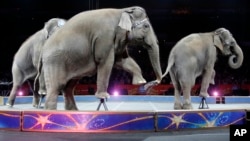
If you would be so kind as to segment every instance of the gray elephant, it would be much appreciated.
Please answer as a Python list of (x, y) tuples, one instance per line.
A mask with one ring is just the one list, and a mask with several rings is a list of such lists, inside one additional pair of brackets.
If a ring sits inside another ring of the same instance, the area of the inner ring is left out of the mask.
[[(205, 97), (209, 96), (207, 92), (210, 83), (214, 83), (215, 72), (214, 67), (215, 62), (217, 57), (217, 48), (225, 55), (230, 56), (228, 62), (230, 67), (234, 69), (238, 68), (242, 65), (243, 59), (243, 52), (230, 32), (230, 31), (224, 28), (219, 28), (213, 32), (203, 33), (197, 33), (191, 34), (181, 39), (172, 49), (169, 56), (167, 69), (163, 76), (164, 78), (169, 72), (175, 91), (175, 98), (174, 109), (192, 109), (192, 106), (190, 98), (191, 89), (194, 84), (197, 77), (202, 76), (200, 95), (201, 97)], [(180, 98), (182, 92), (183, 94), (183, 105)]]
[[(23, 83), (27, 81), (27, 80), (31, 81), (34, 80), (35, 76), (36, 76), (38, 71), (37, 69), (39, 58), (41, 51), (41, 49), (48, 38), (56, 31), (65, 24), (66, 21), (64, 19), (56, 18), (52, 18), (45, 23), (44, 28), (38, 31), (27, 39), (21, 46), (14, 56), (14, 58), (12, 66), (12, 70), (13, 84), (10, 95), (9, 94), (7, 105), (9, 106), (13, 106), (14, 104), (15, 99), (17, 91)], [(39, 100), (39, 96), (37, 92), (34, 92), (33, 105), (34, 107), (38, 105)], [(47, 93), (46, 92), (45, 88), (39, 90), (41, 94)]]
[(57, 32), (50, 37), (43, 48), (41, 62), (41, 67), (45, 76), (39, 75), (45, 78), (47, 93), (45, 103), (45, 109), (57, 109), (57, 98), (59, 93), (62, 92), (65, 97), (65, 110), (78, 110), (72, 93), (72, 88), (79, 79), (79, 78), (97, 73), (97, 90), (95, 94), (96, 97), (101, 99), (110, 97), (107, 91), (111, 71), (113, 67), (119, 67), (133, 74), (133, 84), (145, 83), (145, 80), (142, 78), (140, 68), (131, 57), (127, 54), (126, 48), (128, 44), (136, 44), (144, 46), (147, 50), (156, 76), (155, 82), (160, 83), (162, 76), (159, 57), (159, 48), (157, 38), (155, 34), (144, 9), (140, 7), (133, 7), (118, 9), (111, 8), (107, 9), (101, 9), (82, 12), (74, 16)]

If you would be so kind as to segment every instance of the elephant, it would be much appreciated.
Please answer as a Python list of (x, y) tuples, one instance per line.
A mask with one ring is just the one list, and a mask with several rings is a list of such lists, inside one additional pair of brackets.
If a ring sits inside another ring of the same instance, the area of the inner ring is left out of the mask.
[[(44, 44), (51, 35), (65, 24), (66, 20), (59, 18), (52, 18), (46, 22), (43, 28), (32, 35), (23, 43), (16, 53), (13, 60), (12, 69), (13, 85), (6, 105), (13, 107), (17, 91), (22, 85), (23, 83), (27, 81), (29, 82), (34, 80), (36, 75), (37, 75), (38, 69), (38, 65), (39, 57), (41, 53), (41, 48), (42, 48)], [(34, 92), (33, 105), (35, 108), (38, 104), (39, 100), (39, 96), (38, 92)], [(45, 94), (46, 92), (45, 88), (41, 88), (39, 91), (40, 94)]]
[(127, 46), (132, 44), (141, 45), (147, 49), (151, 63), (156, 76), (156, 79), (152, 82), (160, 83), (162, 77), (162, 73), (160, 64), (159, 47), (157, 38), (144, 8), (136, 6), (118, 9), (116, 8), (107, 8), (85, 11), (79, 13), (70, 18), (67, 22), (59, 31), (52, 35), (44, 45), (41, 57), (39, 72), (43, 71), (43, 73), (38, 73), (38, 77), (44, 77), (47, 93), (45, 101), (45, 109), (52, 110), (57, 110), (57, 98), (60, 92), (62, 92), (65, 98), (65, 110), (78, 110), (72, 93), (72, 88), (81, 77), (93, 75), (97, 73), (97, 90), (95, 94), (96, 98), (103, 99), (110, 97), (108, 91), (107, 93), (108, 84), (112, 68), (115, 67), (119, 67), (133, 74), (133, 84), (138, 84), (145, 83), (145, 79), (141, 76), (141, 70), (139, 66), (127, 53)]
[[(168, 60), (168, 65), (165, 72), (162, 76), (165, 77), (169, 71), (174, 88), (175, 101), (174, 104), (174, 109), (193, 109), (190, 97), (191, 89), (194, 85), (195, 81), (198, 76), (202, 76), (201, 89), (199, 95), (200, 97), (205, 98), (209, 96), (208, 91), (209, 83), (214, 85), (214, 80), (215, 74), (214, 65), (216, 61), (217, 57), (217, 49), (225, 56), (229, 57), (228, 61), (228, 65), (233, 69), (237, 69), (242, 65), (244, 56), (242, 50), (239, 46), (234, 38), (228, 29), (221, 27), (212, 32), (199, 33), (195, 33), (188, 35), (177, 42), (170, 52)], [(181, 92), (183, 95), (183, 103), (181, 100)]]

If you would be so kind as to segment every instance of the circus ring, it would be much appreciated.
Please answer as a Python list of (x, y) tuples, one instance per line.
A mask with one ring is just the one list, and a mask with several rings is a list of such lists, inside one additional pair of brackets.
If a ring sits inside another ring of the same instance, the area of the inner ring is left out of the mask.
[(227, 127), (232, 124), (245, 124), (247, 121), (247, 114), (249, 117), (250, 103), (250, 97), (242, 96), (234, 97), (234, 96), (218, 98), (216, 97), (210, 97), (206, 99), (209, 109), (199, 109), (200, 101), (201, 101), (200, 97), (193, 96), (192, 99), (194, 110), (173, 110), (173, 96), (150, 96), (146, 95), (142, 96), (112, 96), (106, 103), (109, 110), (105, 111), (103, 107), (98, 111), (96, 110), (99, 100), (89, 94), (87, 96), (75, 96), (75, 97), (79, 111), (65, 111), (63, 107), (63, 96), (58, 96), (58, 110), (49, 110), (37, 109), (31, 106), (32, 97), (28, 96), (22, 97), (17, 97), (15, 106), (11, 108), (6, 106), (7, 97), (0, 97), (0, 129), (5, 130), (30, 131), (37, 132), (158, 132), (171, 130), (209, 128), (220, 128)]

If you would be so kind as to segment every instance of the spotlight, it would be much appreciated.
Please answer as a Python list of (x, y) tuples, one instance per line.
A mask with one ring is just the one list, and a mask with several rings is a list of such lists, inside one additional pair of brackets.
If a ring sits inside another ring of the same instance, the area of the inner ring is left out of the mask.
[(114, 91), (113, 94), (115, 96), (119, 96), (119, 92), (118, 91)]
[(19, 96), (23, 96), (23, 91), (19, 91), (18, 94)]
[(219, 93), (216, 91), (214, 91), (213, 94), (213, 96), (217, 96), (215, 97), (219, 96)]

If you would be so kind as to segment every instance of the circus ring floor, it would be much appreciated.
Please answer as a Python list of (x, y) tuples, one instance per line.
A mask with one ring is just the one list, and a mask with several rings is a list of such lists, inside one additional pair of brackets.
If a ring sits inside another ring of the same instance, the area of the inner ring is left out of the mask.
[(63, 96), (58, 96), (58, 110), (49, 110), (37, 109), (31, 106), (32, 97), (28, 96), (16, 98), (15, 106), (11, 108), (6, 106), (7, 97), (0, 97), (0, 129), (5, 130), (27, 131), (40, 132), (157, 132), (184, 129), (207, 129), (228, 127), (232, 124), (245, 124), (250, 110), (250, 97), (241, 96), (237, 97), (232, 96), (223, 98), (210, 97), (206, 99), (209, 109), (199, 109), (201, 100), (200, 97), (191, 97), (194, 110), (173, 110), (173, 106), (174, 96), (151, 96), (147, 95), (133, 96), (125, 95), (127, 96), (112, 96), (106, 103), (109, 110), (105, 111), (103, 105), (99, 111), (96, 110), (100, 101), (93, 96), (75, 96), (75, 98), (79, 111), (65, 111), (63, 104)]

